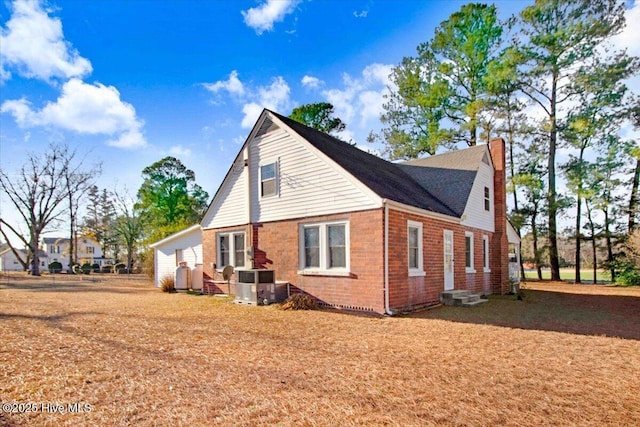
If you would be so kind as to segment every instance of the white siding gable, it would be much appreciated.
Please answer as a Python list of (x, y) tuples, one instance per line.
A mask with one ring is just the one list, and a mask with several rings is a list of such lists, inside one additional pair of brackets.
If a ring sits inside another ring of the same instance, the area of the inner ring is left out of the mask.
[(243, 164), (242, 156), (238, 156), (232, 168), (226, 177), (201, 223), (203, 228), (217, 228), (247, 224), (249, 220), (247, 209), (247, 169)]
[[(277, 129), (255, 138), (250, 142), (249, 151), (251, 181), (252, 222), (264, 222), (305, 217), (349, 212), (377, 208), (381, 206), (380, 198), (332, 161), (296, 135), (284, 129)], [(259, 169), (262, 164), (277, 162), (277, 184), (278, 192), (276, 196), (261, 197), (260, 192)]]
[[(494, 199), (494, 192), (493, 177), (494, 171), (493, 167), (483, 161), (480, 165), (462, 217), (462, 225), (477, 228), (491, 232), (495, 232)], [(485, 187), (489, 188), (490, 211), (485, 211), (485, 196), (484, 191)]]

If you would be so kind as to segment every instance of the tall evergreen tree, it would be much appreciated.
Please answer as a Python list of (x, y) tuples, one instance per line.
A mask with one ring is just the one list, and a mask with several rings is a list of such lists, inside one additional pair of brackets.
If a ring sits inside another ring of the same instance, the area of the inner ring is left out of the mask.
[(560, 269), (558, 253), (558, 227), (557, 222), (559, 207), (556, 183), (556, 156), (559, 143), (559, 130), (562, 118), (560, 114), (562, 107), (570, 108), (575, 105), (576, 95), (575, 88), (572, 83), (579, 74), (589, 70), (596, 72), (602, 65), (602, 56), (599, 50), (603, 42), (621, 31), (624, 26), (624, 4), (615, 0), (536, 0), (535, 4), (524, 9), (520, 14), (520, 43), (517, 47), (522, 59), (520, 70), (523, 87), (522, 91), (545, 113), (546, 121), (548, 156), (547, 162), (548, 176), (548, 213), (551, 275), (552, 280), (560, 280)]
[(388, 153), (394, 158), (416, 157), (423, 153), (433, 154), (440, 145), (448, 145), (463, 142), (470, 146), (477, 145), (481, 127), (481, 114), (487, 107), (488, 96), (487, 79), (489, 64), (496, 58), (501, 41), (502, 27), (497, 17), (496, 6), (476, 3), (463, 5), (459, 11), (454, 13), (436, 29), (432, 39), (418, 46), (418, 56), (414, 58), (404, 58), (401, 64), (394, 68), (391, 78), (394, 88), (388, 96), (382, 120), (386, 126), (383, 130)]
[(207, 207), (208, 193), (195, 183), (195, 173), (184, 166), (181, 161), (174, 157), (166, 157), (143, 169), (142, 173), (144, 181), (137, 193), (137, 202), (135, 206), (147, 228), (148, 239), (152, 241), (160, 239), (190, 225), (199, 222)]

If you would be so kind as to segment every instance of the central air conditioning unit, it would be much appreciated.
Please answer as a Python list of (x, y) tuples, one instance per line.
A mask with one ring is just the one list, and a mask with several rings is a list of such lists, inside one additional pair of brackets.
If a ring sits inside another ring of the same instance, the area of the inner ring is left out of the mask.
[(252, 269), (250, 270), (236, 270), (236, 276), (237, 280), (235, 286), (236, 289), (234, 302), (239, 303), (259, 305), (267, 305), (278, 301), (276, 289), (275, 274), (275, 270), (259, 269)]

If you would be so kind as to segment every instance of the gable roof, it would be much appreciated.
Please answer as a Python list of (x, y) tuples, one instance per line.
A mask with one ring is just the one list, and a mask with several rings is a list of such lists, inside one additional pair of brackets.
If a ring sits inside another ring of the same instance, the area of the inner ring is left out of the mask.
[(393, 163), (371, 154), (329, 135), (288, 118), (265, 108), (257, 120), (211, 201), (201, 223), (206, 220), (214, 203), (250, 141), (279, 127), (278, 122), (284, 125), (331, 160), (381, 198), (451, 217), (461, 218), (463, 214), (481, 162), (492, 164), (487, 144), (400, 163)]
[[(3, 248), (0, 252), (0, 256), (4, 255), (8, 253), (13, 253), (12, 249), (7, 245), (5, 249), (4, 245)], [(41, 258), (48, 258), (48, 254), (45, 250), (38, 249), (38, 257)], [(16, 249), (16, 251), (21, 253), (26, 256), (28, 250), (24, 249)]]
[(382, 198), (390, 200), (448, 216), (461, 216), (457, 212), (420, 184), (400, 166), (363, 151), (345, 142), (312, 128), (306, 126), (291, 119), (269, 111), (276, 117), (312, 145), (340, 166)]
[(479, 168), (481, 163), (491, 164), (490, 156), (486, 145), (479, 145), (465, 149), (453, 151), (420, 159), (416, 159), (404, 162), (398, 165), (424, 188), (428, 188), (433, 194), (454, 210), (459, 218), (463, 214)]
[[(70, 243), (70, 239), (66, 237), (45, 237), (43, 238), (42, 239), (42, 243), (47, 244), (52, 244), (65, 245)], [(76, 237), (78, 241), (83, 240), (89, 240), (93, 243), (98, 243), (96, 240), (91, 237), (84, 235)]]
[(469, 148), (400, 163), (393, 163), (363, 151), (338, 139), (273, 112), (270, 112), (315, 147), (337, 163), (381, 197), (401, 203), (442, 214), (459, 217), (463, 214), (479, 168), (482, 162), (492, 165), (487, 145), (480, 145)]

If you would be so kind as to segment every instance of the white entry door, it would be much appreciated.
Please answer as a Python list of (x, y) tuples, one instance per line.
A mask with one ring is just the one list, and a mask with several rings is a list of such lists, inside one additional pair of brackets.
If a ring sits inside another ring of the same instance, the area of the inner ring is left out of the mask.
[(443, 234), (444, 248), (444, 290), (454, 290), (454, 264), (453, 231), (449, 230), (444, 230)]

